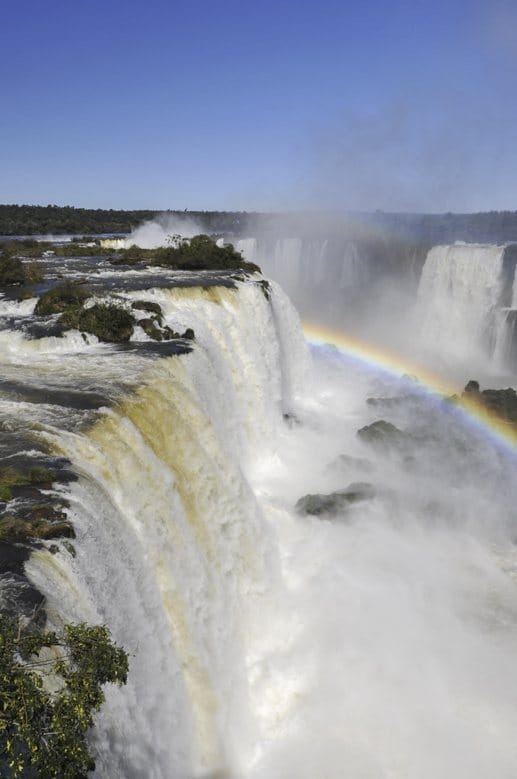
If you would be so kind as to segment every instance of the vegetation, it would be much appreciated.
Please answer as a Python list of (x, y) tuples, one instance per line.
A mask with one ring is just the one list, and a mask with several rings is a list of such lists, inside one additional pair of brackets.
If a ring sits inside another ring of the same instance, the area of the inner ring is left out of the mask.
[(38, 282), (42, 280), (42, 275), (40, 267), (35, 263), (23, 263), (20, 259), (9, 254), (2, 254), (0, 257), (0, 285), (5, 286), (29, 284)]
[(26, 499), (18, 509), (16, 514), (6, 510), (0, 514), (0, 541), (16, 542), (31, 541), (35, 539), (45, 540), (60, 538), (73, 538), (75, 533), (63, 510), (64, 502), (54, 498), (50, 499), (40, 490), (48, 490), (58, 477), (54, 470), (40, 466), (36, 466), (25, 470), (9, 467), (0, 468), (0, 502), (7, 503), (14, 498), (22, 497)]
[(103, 304), (99, 303), (87, 308), (71, 306), (62, 315), (59, 321), (64, 327), (74, 329), (95, 335), (100, 341), (107, 342), (120, 343), (129, 341), (134, 331), (135, 319), (131, 313), (116, 304)]
[(0, 235), (8, 236), (21, 235), (71, 234), (92, 235), (105, 233), (110, 234), (127, 233), (144, 221), (154, 219), (163, 213), (171, 216), (192, 218), (208, 232), (233, 232), (243, 227), (247, 223), (248, 215), (242, 212), (209, 212), (205, 211), (187, 212), (180, 210), (173, 211), (135, 210), (131, 211), (75, 208), (70, 206), (61, 207), (54, 205), (41, 206), (23, 205), (0, 205)]
[(0, 259), (0, 284), (5, 285), (17, 285), (25, 283), (25, 273), (23, 264), (20, 259), (7, 256), (7, 257), (2, 256)]
[(163, 314), (159, 304), (151, 301), (134, 301), (131, 307), (133, 311), (142, 311), (151, 315), (137, 320), (134, 314), (116, 303), (97, 303), (85, 307), (85, 303), (91, 295), (90, 291), (81, 284), (66, 282), (54, 287), (42, 295), (35, 308), (35, 314), (43, 315), (61, 314), (57, 323), (64, 329), (76, 329), (83, 333), (95, 335), (100, 341), (114, 343), (128, 342), (133, 334), (135, 325), (138, 324), (151, 339), (158, 341), (181, 338), (193, 340), (196, 336), (191, 328), (187, 328), (183, 334), (174, 331), (169, 327), (163, 325)]
[(241, 269), (248, 272), (260, 272), (260, 267), (244, 260), (241, 253), (236, 251), (231, 243), (221, 247), (207, 235), (201, 234), (187, 240), (176, 236), (170, 246), (162, 247), (155, 249), (142, 249), (134, 245), (120, 253), (116, 260), (117, 263), (127, 263), (144, 262), (150, 265), (166, 267), (176, 270), (204, 270)]
[(128, 669), (128, 657), (124, 650), (112, 643), (108, 630), (104, 626), (66, 625), (62, 637), (55, 633), (26, 628), (17, 620), (0, 616), (0, 773), (1, 777), (36, 779), (86, 779), (87, 772), (94, 770), (95, 763), (87, 742), (88, 731), (93, 725), (93, 714), (100, 709), (105, 699), (102, 687), (107, 683), (126, 684)]
[(35, 308), (35, 313), (42, 316), (67, 312), (71, 309), (79, 309), (90, 295), (89, 291), (82, 285), (71, 282), (64, 282), (57, 285), (43, 294), (38, 301)]
[(35, 485), (49, 487), (57, 476), (53, 470), (37, 466), (31, 469), (27, 472), (14, 468), (0, 468), (0, 501), (9, 501), (13, 496), (13, 488), (30, 485)]

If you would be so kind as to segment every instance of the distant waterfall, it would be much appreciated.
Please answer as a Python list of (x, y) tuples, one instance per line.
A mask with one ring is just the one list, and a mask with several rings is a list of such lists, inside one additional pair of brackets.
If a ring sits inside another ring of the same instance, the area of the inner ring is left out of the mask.
[(456, 244), (449, 246), (438, 246), (431, 249), (424, 265), (419, 286), (415, 311), (423, 343), (432, 349), (460, 357), (493, 357), (501, 352), (501, 343), (505, 336), (503, 310), (511, 305), (515, 265), (515, 256), (504, 246), (495, 246), (472, 244)]
[(235, 245), (246, 259), (259, 265), (267, 276), (274, 279), (286, 290), (296, 306), (304, 316), (315, 317), (322, 315), (321, 298), (325, 298), (325, 313), (336, 318), (345, 307), (355, 300), (357, 291), (365, 288), (371, 276), (372, 271), (369, 256), (354, 240), (331, 238), (268, 237), (240, 239)]

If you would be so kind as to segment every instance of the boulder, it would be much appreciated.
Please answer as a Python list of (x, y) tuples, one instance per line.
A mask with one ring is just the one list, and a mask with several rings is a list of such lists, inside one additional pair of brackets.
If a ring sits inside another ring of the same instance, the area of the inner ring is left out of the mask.
[(345, 489), (327, 494), (308, 494), (299, 499), (296, 504), (296, 511), (301, 514), (307, 514), (315, 516), (319, 516), (325, 514), (334, 516), (348, 509), (352, 504), (371, 499), (375, 496), (376, 492), (372, 484), (365, 482), (356, 482), (351, 484)]
[(358, 437), (366, 443), (378, 446), (389, 447), (398, 447), (404, 442), (406, 437), (404, 432), (391, 423), (381, 419), (374, 422), (364, 427), (357, 431)]

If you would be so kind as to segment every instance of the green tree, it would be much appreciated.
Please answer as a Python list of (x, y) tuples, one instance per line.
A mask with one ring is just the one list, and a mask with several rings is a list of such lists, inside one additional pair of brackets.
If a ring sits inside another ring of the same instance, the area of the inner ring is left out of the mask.
[(87, 734), (93, 723), (93, 713), (100, 709), (105, 699), (102, 686), (107, 683), (125, 684), (128, 670), (128, 660), (126, 652), (112, 643), (107, 628), (102, 626), (66, 625), (62, 637), (53, 632), (25, 628), (13, 618), (0, 617), (0, 776), (12, 779), (49, 779), (54, 776), (63, 779), (85, 779), (88, 772), (94, 770), (95, 764), (87, 743)]

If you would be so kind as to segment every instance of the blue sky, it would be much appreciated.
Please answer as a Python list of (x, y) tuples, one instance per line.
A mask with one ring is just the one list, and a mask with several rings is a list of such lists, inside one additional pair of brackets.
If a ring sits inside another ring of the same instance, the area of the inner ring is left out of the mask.
[(460, 211), (517, 208), (517, 4), (508, 0), (372, 0), (360, 3), (306, 0), (191, 2), (96, 0), (20, 0), (3, 5), (0, 29), (2, 108), (0, 115), (0, 202), (71, 204), (84, 207), (290, 210), (297, 209)]

